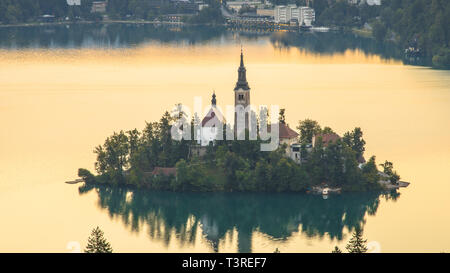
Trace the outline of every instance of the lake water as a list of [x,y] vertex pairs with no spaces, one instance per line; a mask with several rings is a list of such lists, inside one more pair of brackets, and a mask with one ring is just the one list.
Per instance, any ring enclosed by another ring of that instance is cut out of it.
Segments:
[[[435,252],[450,251],[450,83],[450,72],[403,64],[399,49],[379,45],[370,40],[340,33],[292,34],[286,33],[246,33],[207,28],[184,29],[147,26],[107,25],[81,25],[75,26],[20,28],[0,28],[0,210],[2,217],[0,228],[0,252],[68,252],[68,242],[79,242],[84,248],[91,229],[99,225],[116,252],[272,252],[277,248],[282,252],[330,252],[336,244],[343,249],[350,237],[350,230],[357,225],[364,226],[364,236],[383,252]],[[341,134],[358,126],[362,128],[366,142],[366,158],[376,154],[378,163],[391,160],[403,179],[413,184],[393,195],[366,193],[323,197],[298,194],[229,194],[157,193],[106,188],[89,189],[63,183],[75,179],[78,167],[94,169],[93,149],[114,131],[144,127],[146,121],[156,120],[177,102],[192,106],[194,97],[201,96],[205,105],[209,102],[212,91],[216,92],[219,106],[232,104],[241,44],[244,49],[246,68],[254,105],[276,104],[286,109],[287,121],[293,129],[301,119],[311,118]]]

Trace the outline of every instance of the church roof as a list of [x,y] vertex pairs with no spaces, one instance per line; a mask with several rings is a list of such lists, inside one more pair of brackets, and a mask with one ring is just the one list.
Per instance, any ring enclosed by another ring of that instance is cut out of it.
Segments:
[[219,122],[221,122],[217,115],[216,114],[217,108],[216,110],[213,106],[205,116],[202,121],[202,127],[210,127],[218,123]]
[[323,139],[322,140],[322,143],[324,147],[326,147],[331,143],[333,143],[340,139],[340,136],[334,133],[329,133],[327,134],[319,134],[315,135],[314,140],[314,146],[316,146],[318,144],[316,143],[319,138]]
[[[299,135],[296,131],[292,130],[287,124],[283,123],[279,123],[279,138],[282,139],[288,139],[297,138]],[[268,132],[271,132],[271,127],[272,126],[268,125]]]
[[212,127],[220,123],[224,124],[225,123],[225,119],[223,115],[220,111],[216,106],[216,97],[215,93],[213,93],[212,100],[212,105],[210,109],[203,119],[201,123],[202,127]]
[[248,90],[250,90],[246,77],[246,69],[244,65],[243,54],[242,50],[241,48],[240,65],[240,66],[238,70],[238,80],[235,87],[235,91],[239,89]]

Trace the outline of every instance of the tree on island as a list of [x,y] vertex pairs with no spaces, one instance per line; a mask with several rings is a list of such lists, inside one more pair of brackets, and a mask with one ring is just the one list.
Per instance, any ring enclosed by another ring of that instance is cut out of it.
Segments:
[[361,128],[357,127],[351,132],[348,132],[344,134],[343,141],[350,147],[351,147],[354,152],[355,150],[356,156],[357,158],[362,157],[364,153],[365,149],[365,145],[366,143],[364,139],[362,138],[363,134]]
[[331,128],[327,126],[326,126],[322,129],[321,133],[324,134],[335,134],[335,132],[331,129],[333,128]]
[[279,122],[280,124],[284,124],[286,123],[285,116],[285,109],[280,109],[279,116]]
[[303,144],[311,144],[314,136],[315,135],[321,132],[321,128],[318,122],[310,119],[304,119],[306,120],[299,121],[299,125],[297,127],[298,131],[299,129],[300,139],[300,143]]
[[88,244],[84,252],[87,253],[110,253],[114,252],[110,244],[104,237],[104,233],[97,225],[97,227],[93,229],[89,238],[88,239]]
[[367,246],[367,240],[363,239],[362,234],[363,236],[363,232],[362,229],[358,227],[355,230],[352,237],[346,247],[349,253],[366,253],[368,249]]
[[337,245],[336,247],[335,245],[334,251],[333,249],[332,253],[342,253],[342,252]]
[[113,135],[107,138],[103,146],[97,146],[94,151],[95,154],[97,154],[97,161],[95,167],[98,173],[102,174],[108,172],[115,172],[121,174],[128,165],[127,155],[129,150],[129,141],[128,137],[126,133],[122,131],[118,133],[114,132]]
[[[325,150],[320,142],[307,150],[307,145],[311,144],[313,136],[318,133],[333,133],[330,127],[321,128],[318,122],[309,119],[298,122],[302,141],[301,150],[303,162],[299,164],[285,155],[287,146],[283,145],[271,152],[260,151],[261,138],[254,140],[248,140],[249,131],[245,131],[246,141],[229,141],[221,140],[206,148],[206,154],[201,156],[194,149],[197,145],[195,140],[172,140],[171,124],[174,124],[174,117],[184,116],[179,103],[173,112],[166,111],[159,121],[147,123],[142,132],[137,130],[114,132],[103,144],[96,147],[97,161],[95,165],[98,175],[94,175],[85,169],[79,169],[79,175],[87,184],[127,185],[151,190],[184,191],[227,191],[302,192],[307,191],[309,187],[325,183],[332,187],[338,187],[345,191],[364,191],[381,189],[374,156],[360,169],[358,165],[356,149],[361,152],[364,150],[361,129],[356,129],[351,133],[350,146],[341,139],[329,144]],[[156,167],[174,168],[178,171],[177,175],[154,176],[152,173]],[[191,121],[191,130],[201,121],[196,115]],[[260,116],[260,124],[266,123],[266,113]],[[284,112],[279,117],[279,122],[286,122]],[[186,127],[190,123],[186,118]]]
[[383,167],[383,172],[389,176],[390,180],[391,183],[395,185],[396,184],[398,184],[398,182],[400,179],[400,177],[397,172],[393,170],[393,163],[389,161],[385,161],[385,163],[379,165],[382,167]]

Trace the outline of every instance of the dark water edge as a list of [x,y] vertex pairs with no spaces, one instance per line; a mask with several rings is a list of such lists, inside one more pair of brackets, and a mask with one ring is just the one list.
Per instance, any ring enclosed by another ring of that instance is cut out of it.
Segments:
[[201,227],[202,235],[207,241],[211,247],[211,251],[217,252],[221,251],[221,243],[229,232],[237,231],[238,248],[239,252],[252,252],[251,242],[254,232],[260,232],[268,236],[271,240],[286,241],[295,233],[300,233],[309,238],[327,238],[339,241],[343,240],[347,230],[351,231],[358,227],[364,227],[367,215],[375,215],[382,199],[393,201],[399,200],[400,192],[381,192],[347,193],[332,195],[325,199],[320,195],[289,193],[198,193],[155,192],[147,190],[139,190],[127,187],[119,187],[84,185],[79,188],[79,195],[95,192],[98,198],[97,206],[104,211],[113,219],[118,219],[132,232],[140,233],[146,226],[150,240],[162,240],[167,246],[174,235],[181,244],[195,244],[198,228]]
[[175,45],[194,45],[214,43],[255,42],[261,40],[268,40],[275,48],[296,48],[317,54],[331,55],[337,53],[342,53],[348,50],[360,50],[366,54],[375,54],[386,60],[400,60],[406,64],[426,66],[431,66],[431,60],[423,59],[407,59],[404,55],[404,50],[393,43],[379,43],[373,39],[360,36],[355,34],[350,31],[312,32],[295,33],[291,32],[268,32],[252,30],[233,30],[223,26],[189,26],[161,25],[130,23],[103,23],[83,24],[64,24],[40,26],[23,26],[0,28],[0,49],[12,50],[31,49],[65,49],[98,48],[111,49],[139,47],[151,43],[157,43]]

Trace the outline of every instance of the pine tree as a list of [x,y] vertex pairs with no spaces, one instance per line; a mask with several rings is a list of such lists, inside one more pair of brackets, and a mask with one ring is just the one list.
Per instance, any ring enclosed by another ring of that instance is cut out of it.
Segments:
[[104,233],[97,225],[97,227],[93,229],[89,238],[88,239],[88,244],[85,250],[85,253],[112,253],[113,249],[112,249],[110,244],[104,237]]
[[332,253],[342,253],[342,252],[337,245],[336,247],[335,245],[334,251],[333,249]]
[[360,228],[356,228],[351,239],[347,245],[346,248],[347,249],[349,253],[363,253],[367,252],[368,249],[366,244],[367,240],[364,240],[362,236],[363,232]]

